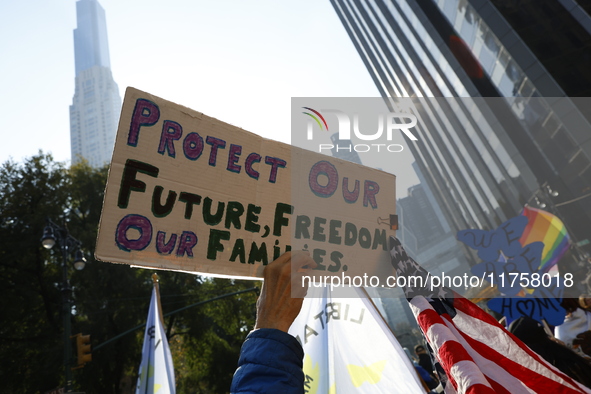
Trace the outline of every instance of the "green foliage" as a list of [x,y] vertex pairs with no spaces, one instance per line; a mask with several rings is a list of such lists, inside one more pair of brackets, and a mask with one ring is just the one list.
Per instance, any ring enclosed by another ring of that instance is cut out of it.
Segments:
[[[0,347],[2,354],[0,358],[0,379],[7,384],[3,387],[10,392],[24,392],[33,393],[43,390],[30,377],[34,375],[50,389],[58,384],[58,376],[51,366],[61,364],[61,345],[60,294],[57,284],[60,280],[58,267],[48,262],[39,242],[47,215],[61,219],[67,198],[64,192],[69,183],[66,170],[63,165],[53,162],[51,156],[40,154],[19,165],[11,161],[4,163],[0,169],[0,258],[0,274],[4,295],[1,299],[3,322],[0,326]],[[21,382],[14,382],[16,376],[23,377]]]
[[[134,393],[141,356],[144,327],[103,346],[101,344],[130,329],[145,323],[152,289],[152,272],[123,265],[94,261],[93,254],[108,169],[93,169],[84,163],[68,168],[42,152],[22,163],[8,161],[0,166],[0,274],[4,296],[0,298],[2,321],[0,328],[0,378],[3,383],[2,392],[41,393],[64,385],[62,300],[60,291],[62,266],[61,254],[41,248],[40,240],[47,216],[60,226],[66,225],[70,234],[82,242],[88,262],[84,270],[76,272],[70,265],[69,272],[73,300],[72,333],[90,334],[93,347],[92,361],[83,368],[73,371],[74,389],[88,393]],[[189,308],[164,318],[173,356],[179,393],[221,393],[228,392],[242,342],[247,332],[254,325],[256,293],[251,291]],[[185,273],[159,271],[161,301],[164,314],[226,294],[257,286],[257,282],[205,278]],[[74,340],[72,361],[75,365]]]

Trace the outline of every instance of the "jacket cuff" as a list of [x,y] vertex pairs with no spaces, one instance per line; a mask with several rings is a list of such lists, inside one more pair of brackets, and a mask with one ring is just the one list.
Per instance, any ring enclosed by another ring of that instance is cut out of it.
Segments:
[[[270,347],[280,348],[281,354],[285,354],[292,363],[296,363],[299,370],[303,369],[303,362],[304,352],[300,343],[290,334],[277,329],[263,328],[251,331],[244,342],[242,352],[245,357],[248,353],[249,348],[256,346],[260,340],[267,341]],[[266,358],[270,360],[272,364],[288,361],[287,359],[283,361],[278,359],[278,354],[274,352],[270,352],[265,354],[261,354],[257,352],[257,356],[263,356],[259,363]]]
[[234,376],[231,389],[231,393],[303,393],[304,389],[303,358],[304,354],[302,346],[292,335],[277,329],[258,329],[249,333],[242,347],[237,370]]

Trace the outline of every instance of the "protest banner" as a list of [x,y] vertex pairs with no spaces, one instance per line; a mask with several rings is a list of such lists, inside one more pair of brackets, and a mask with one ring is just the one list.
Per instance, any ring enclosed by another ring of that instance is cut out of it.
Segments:
[[395,233],[387,220],[395,211],[395,176],[384,172],[266,139],[198,112],[133,88],[127,88],[104,198],[95,255],[98,260],[164,269],[234,277],[261,277],[263,267],[284,252],[292,249],[307,249],[319,264],[316,273],[330,275],[340,274],[390,273],[392,269],[387,250],[387,238]]
[[361,393],[425,393],[413,364],[392,332],[371,299],[364,290],[358,288],[352,289],[345,288],[332,291],[327,287],[310,289],[303,303],[301,311],[288,331],[301,343],[305,354],[303,363],[304,379],[304,392],[310,394]]

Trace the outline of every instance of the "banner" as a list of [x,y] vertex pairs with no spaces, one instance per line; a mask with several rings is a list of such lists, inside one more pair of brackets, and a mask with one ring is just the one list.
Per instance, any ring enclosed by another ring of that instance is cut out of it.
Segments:
[[380,273],[390,274],[392,270],[387,251],[387,238],[395,233],[387,220],[395,211],[395,175],[266,139],[184,107],[132,88],[127,88],[103,204],[95,257],[100,260],[173,270],[242,277],[261,277],[263,266],[292,248],[309,250],[318,264],[317,275]]
[[158,305],[158,297],[155,285],[152,293],[145,333],[142,354],[142,361],[140,367],[136,391],[136,394],[172,394],[176,393],[174,368],[171,355],[166,336],[160,317]]
[[338,289],[343,292],[349,292],[349,297],[343,299],[343,293],[334,298],[329,288],[319,289],[310,289],[300,313],[288,331],[302,344],[305,353],[304,362],[305,383],[304,392],[309,394],[362,393],[425,393],[410,360],[371,301],[361,289],[357,288]]

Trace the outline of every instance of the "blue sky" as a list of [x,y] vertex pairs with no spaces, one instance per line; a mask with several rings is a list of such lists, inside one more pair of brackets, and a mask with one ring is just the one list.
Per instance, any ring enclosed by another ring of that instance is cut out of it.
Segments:
[[[123,98],[126,86],[132,86],[272,139],[290,143],[290,97],[378,97],[379,93],[329,1],[307,0],[302,1],[240,0],[207,1],[201,0],[99,0],[106,12],[112,73]],[[75,0],[0,1],[0,15],[4,16],[0,29],[0,114],[4,122],[3,142],[0,146],[0,163],[11,157],[18,162],[42,150],[52,153],[57,160],[70,161],[69,108],[74,92],[74,63],[73,30],[76,26]]]

